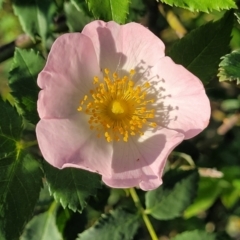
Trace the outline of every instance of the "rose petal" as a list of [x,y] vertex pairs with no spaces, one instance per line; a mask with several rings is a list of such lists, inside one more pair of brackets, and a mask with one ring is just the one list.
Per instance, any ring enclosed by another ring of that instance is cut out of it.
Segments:
[[119,39],[119,35],[121,27],[121,26],[114,22],[110,22],[106,23],[102,21],[97,20],[97,21],[90,22],[92,23],[86,25],[82,31],[82,35],[83,34],[89,37],[93,43],[95,50],[99,63],[101,69],[107,68],[114,72],[116,68],[121,61],[125,61],[125,57],[126,58],[123,54],[119,52],[119,50],[116,45],[116,39]]
[[145,71],[147,67],[153,66],[157,62],[163,57],[165,56],[165,46],[161,40],[145,27],[139,24],[135,23],[129,23],[122,26],[120,36],[121,42],[117,41],[119,48],[124,55],[127,56],[125,64],[123,67],[128,71],[134,68],[137,72],[140,71]]
[[154,77],[150,81],[158,95],[158,108],[164,111],[157,121],[161,125],[174,130],[184,133],[186,139],[192,138],[206,128],[209,122],[210,114],[211,112],[209,100],[206,95],[202,82],[195,76],[182,66],[176,64],[168,57],[164,57],[151,69],[152,73]]
[[77,109],[80,101],[86,93],[88,93],[93,81],[93,77],[100,74],[100,70],[98,65],[94,48],[90,39],[84,35],[79,33],[72,34],[64,34],[55,41],[51,49],[46,65],[43,70],[39,75],[37,80],[39,87],[44,90],[39,93],[38,106],[38,110],[40,118],[66,118],[73,114],[77,113]]
[[75,167],[110,176],[111,172],[112,144],[107,143],[106,141],[97,137],[95,132],[90,130],[88,123],[79,116],[75,116],[70,119],[43,119],[37,124],[36,131],[40,149],[45,159],[52,165],[58,168]]
[[161,178],[166,161],[168,156],[173,149],[177,145],[184,139],[184,135],[175,131],[167,129],[160,128],[153,131],[146,131],[140,139],[131,137],[127,143],[121,142],[114,143],[113,147],[112,168],[112,176],[110,177],[103,176],[103,181],[108,185],[112,187],[118,188],[124,188],[129,187],[138,186],[144,190],[150,190],[158,187],[162,182]]
[[117,71],[121,71],[124,69],[128,71],[137,67],[143,62],[147,62],[149,65],[153,65],[157,61],[164,56],[165,47],[162,41],[158,38],[145,27],[139,24],[135,23],[129,23],[125,25],[120,25],[114,22],[110,22],[106,23],[102,21],[95,21],[87,25],[86,25],[82,32],[84,34],[91,38],[97,54],[100,66],[102,69],[109,68],[112,72]]

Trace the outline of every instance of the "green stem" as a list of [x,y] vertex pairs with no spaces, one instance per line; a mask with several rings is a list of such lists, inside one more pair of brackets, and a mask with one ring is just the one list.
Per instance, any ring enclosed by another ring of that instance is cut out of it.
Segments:
[[134,188],[130,188],[129,191],[132,198],[137,208],[140,212],[144,221],[145,224],[147,228],[152,239],[153,240],[158,240],[158,238],[152,225],[149,219],[147,214],[145,213],[144,208],[143,208],[139,198]]
[[55,201],[53,201],[50,206],[48,210],[49,215],[50,214],[53,214],[58,206],[58,203]]
[[25,149],[29,147],[31,147],[38,144],[37,140],[29,141],[25,141],[21,140],[18,142],[16,142],[16,145],[17,149],[22,150],[20,149]]
[[187,154],[175,151],[170,154],[173,155],[174,155],[183,159],[188,162],[188,163],[191,167],[195,167],[195,164],[191,156]]

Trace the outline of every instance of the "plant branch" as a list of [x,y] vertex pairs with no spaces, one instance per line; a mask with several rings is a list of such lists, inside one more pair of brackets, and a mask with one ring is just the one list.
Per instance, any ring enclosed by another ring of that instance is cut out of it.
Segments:
[[144,221],[145,224],[147,228],[152,239],[153,240],[158,240],[158,238],[152,225],[149,219],[147,214],[145,213],[144,208],[143,208],[139,198],[134,188],[130,188],[129,191],[132,198],[137,208],[140,212]]
[[14,53],[15,47],[24,48],[29,48],[35,45],[36,43],[35,41],[34,43],[30,37],[31,36],[29,36],[25,34],[21,34],[23,35],[19,35],[16,40],[2,46],[0,46],[0,62],[2,62],[12,57],[13,57]]

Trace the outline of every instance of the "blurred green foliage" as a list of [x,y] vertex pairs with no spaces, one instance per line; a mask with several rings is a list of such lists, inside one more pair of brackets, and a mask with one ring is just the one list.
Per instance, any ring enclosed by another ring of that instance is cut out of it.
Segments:
[[[113,10],[109,10],[111,1],[107,2],[103,5],[94,1],[72,0],[40,1],[0,1],[0,55],[13,43],[13,49],[8,60],[0,63],[0,95],[18,109],[19,116],[14,108],[7,102],[0,101],[0,147],[1,151],[0,166],[0,240],[16,240],[22,233],[21,240],[39,239],[48,240],[62,239],[66,240],[83,239],[94,239],[103,234],[104,240],[121,239],[129,239],[142,240],[150,238],[131,199],[127,190],[109,188],[101,184],[98,176],[82,175],[77,179],[77,171],[69,169],[61,172],[43,164],[37,157],[38,150],[33,148],[28,151],[24,148],[19,156],[17,145],[21,139],[34,141],[35,137],[33,129],[38,119],[36,111],[36,102],[38,91],[36,84],[36,77],[43,65],[48,52],[55,38],[66,32],[81,31],[86,24],[96,18],[115,20],[121,23],[135,21],[147,27],[163,40],[167,48],[167,52],[179,63],[188,66],[190,61],[184,56],[187,52],[191,62],[200,59],[201,66],[188,69],[203,78],[212,108],[212,117],[208,128],[194,139],[183,142],[176,150],[182,154],[172,154],[169,159],[163,186],[158,189],[147,193],[137,190],[141,202],[145,210],[149,215],[155,229],[161,240],[173,239],[178,240],[216,239],[220,240],[235,239],[239,239],[240,233],[240,90],[235,81],[220,82],[216,75],[221,56],[224,57],[220,66],[224,67],[224,81],[231,73],[239,81],[239,55],[235,56],[240,47],[240,27],[238,17],[231,12],[213,11],[209,13],[199,12],[195,0],[188,5],[182,5],[185,1],[163,1],[177,6],[172,7],[159,1],[149,0],[116,1]],[[207,1],[215,4],[212,9],[238,7],[240,1],[215,1]],[[9,131],[3,134],[2,128],[9,129],[5,126],[12,121],[12,127],[17,126],[13,136],[9,136]],[[175,175],[168,177],[180,167],[187,174],[178,178]],[[32,37],[25,47],[24,38],[19,38],[20,34],[28,34]],[[204,53],[202,59],[197,51],[193,54],[196,49],[200,49],[200,53]],[[7,191],[4,185],[6,178],[9,182]],[[69,181],[74,182],[73,187],[69,190]],[[15,45],[19,47],[12,58]],[[2,224],[3,218],[12,220]],[[31,50],[23,50],[26,46],[34,48]],[[43,179],[44,186],[38,198]],[[199,167],[200,179],[199,177],[195,167]],[[25,120],[31,122],[31,126],[25,124]],[[118,12],[119,6],[125,9]],[[31,22],[37,23],[33,28]],[[205,11],[210,8],[204,5]],[[43,178],[42,169],[46,172]],[[27,129],[23,129],[23,121]],[[232,37],[229,48],[230,34]],[[183,8],[194,10],[192,12]],[[22,235],[24,224],[26,226]],[[234,26],[231,32],[233,20]],[[6,141],[11,142],[7,146]],[[29,221],[33,213],[34,217]],[[27,175],[31,180],[26,179]],[[8,208],[8,204],[13,204]]]

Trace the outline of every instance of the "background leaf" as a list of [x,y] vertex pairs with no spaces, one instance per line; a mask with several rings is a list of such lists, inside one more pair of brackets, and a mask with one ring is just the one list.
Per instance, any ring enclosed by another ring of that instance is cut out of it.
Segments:
[[89,11],[86,4],[84,0],[82,0],[82,3],[74,4],[71,2],[65,2],[64,7],[66,18],[66,23],[68,27],[71,32],[81,32],[85,25],[94,20],[93,17],[94,16],[90,16]]
[[217,240],[216,236],[215,234],[211,234],[203,231],[196,230],[194,231],[184,232],[180,234],[173,238],[171,239],[174,240],[191,240],[189,239],[196,240]]
[[11,240],[19,239],[24,226],[30,218],[33,212],[34,207],[37,201],[42,184],[42,172],[38,162],[29,154],[25,151],[21,141],[22,125],[22,120],[13,107],[8,102],[4,103],[0,98],[0,108],[1,112],[0,125],[0,196],[0,239]]
[[23,110],[24,116],[27,120],[36,125],[39,119],[37,111],[37,101],[38,97],[39,89],[36,82],[38,73],[42,70],[45,63],[45,61],[41,55],[32,49],[31,50],[21,49],[16,49],[15,52],[13,61],[9,75],[9,80],[10,86],[13,91],[13,94],[16,98],[18,102],[21,109]]
[[220,185],[220,181],[219,179],[205,178],[201,178],[199,182],[199,186],[197,196],[192,205],[188,207],[184,213],[185,218],[189,218],[198,214],[208,209],[214,203],[221,192],[222,190]]
[[32,1],[26,0],[14,0],[13,2],[13,6],[14,12],[18,17],[22,27],[25,33],[32,37],[35,40],[36,36],[40,36],[44,44],[45,44],[46,40],[51,33],[50,29],[54,15],[56,11],[56,8],[55,1],[43,0],[36,0]]
[[23,234],[23,235],[20,240],[34,240],[32,239],[41,240],[60,240],[63,238],[62,237],[58,230],[56,223],[55,213],[56,211],[56,203],[53,203],[47,212],[42,213],[34,217],[27,225]]
[[181,7],[187,9],[191,11],[201,11],[206,12],[208,13],[209,11],[216,10],[220,11],[222,9],[238,8],[233,0],[190,0],[161,0],[162,2],[167,4],[171,6],[176,5],[174,6]]
[[222,169],[220,170],[223,172],[224,176],[222,180],[224,182],[221,184],[223,187],[222,192],[220,196],[222,203],[225,207],[229,209],[233,208],[235,204],[239,201],[240,195],[239,196],[240,186],[240,167],[238,166],[228,166],[230,167],[225,167]]
[[200,78],[203,83],[207,84],[211,79],[217,72],[219,62],[221,57],[226,54],[229,50],[229,43],[231,39],[231,34],[233,23],[233,14],[231,10],[224,15],[224,17],[217,21],[208,23],[192,31],[184,37],[175,43],[168,54],[175,62],[182,65],[198,77]]
[[[89,9],[93,14],[96,19],[101,19],[105,21],[109,21],[113,20],[116,22],[121,23],[125,23],[129,9],[129,0],[103,0],[99,1],[91,0],[84,0],[87,2]],[[71,0],[77,5],[79,5],[82,1],[80,0]]]
[[239,84],[240,82],[240,50],[238,49],[229,54],[225,55],[219,65],[219,74],[218,74],[220,82],[229,80],[230,81],[237,80],[237,84]]
[[167,220],[175,218],[181,215],[186,208],[191,204],[196,194],[198,183],[198,178],[199,178],[197,170],[185,171],[179,171],[171,170],[164,175],[163,180],[163,185],[155,190],[146,193],[146,212],[155,218],[161,220]]
[[126,240],[133,239],[134,236],[139,226],[139,220],[140,216],[137,214],[131,213],[125,210],[121,209],[116,209],[109,214],[105,215],[92,227],[80,234],[78,240],[91,240],[96,239],[113,240]]
[[100,175],[83,170],[74,168],[67,168],[60,170],[51,166],[47,163],[45,163],[44,168],[50,192],[54,197],[56,201],[60,202],[64,208],[68,207],[74,211],[79,210],[77,211],[81,211],[86,205],[86,201],[89,196],[96,194],[98,189],[101,188],[101,184]]

